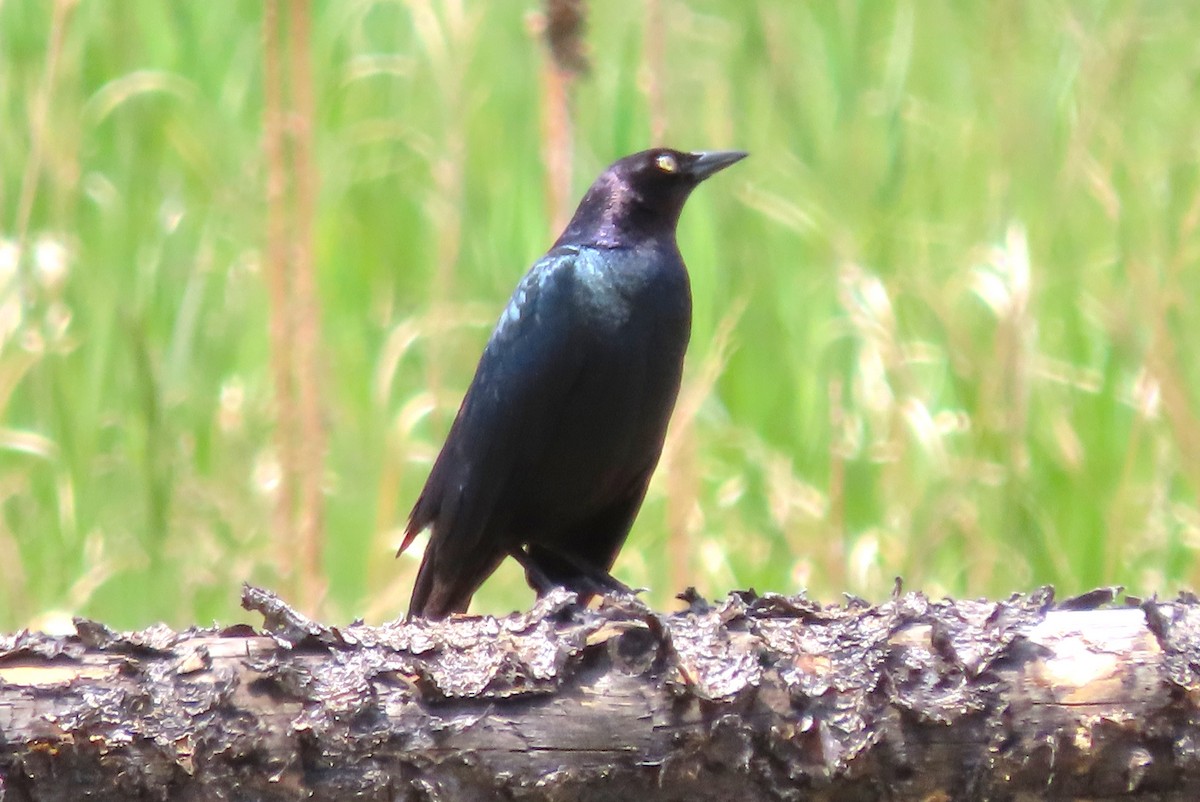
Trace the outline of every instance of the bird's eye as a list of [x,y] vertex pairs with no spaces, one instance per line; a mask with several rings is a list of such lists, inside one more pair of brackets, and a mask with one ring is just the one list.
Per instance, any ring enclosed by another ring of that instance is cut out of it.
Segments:
[[656,166],[663,172],[668,174],[676,172],[678,168],[677,161],[672,155],[663,153],[656,157],[655,162]]

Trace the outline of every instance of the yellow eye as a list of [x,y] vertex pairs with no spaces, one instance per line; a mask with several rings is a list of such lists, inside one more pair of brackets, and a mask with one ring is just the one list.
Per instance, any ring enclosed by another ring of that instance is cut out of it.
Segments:
[[656,157],[655,162],[656,166],[663,172],[668,173],[673,173],[677,171],[678,167],[676,159],[672,155],[663,153]]

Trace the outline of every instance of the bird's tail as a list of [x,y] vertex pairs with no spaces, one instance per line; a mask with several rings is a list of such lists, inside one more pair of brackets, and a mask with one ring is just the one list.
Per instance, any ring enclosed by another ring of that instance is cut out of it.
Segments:
[[405,532],[404,538],[396,553],[395,557],[399,557],[411,544],[421,529],[413,527],[411,521]]
[[[439,582],[436,575],[435,562],[431,553],[431,543],[418,570],[409,604],[408,617],[443,618],[454,612],[465,612],[470,600],[470,595],[457,606],[451,608],[446,605],[445,592],[438,589],[444,584]],[[412,538],[407,536],[401,551],[408,545]]]
[[[467,565],[444,565],[438,546],[438,540],[436,536],[430,538],[415,580],[408,611],[408,618],[419,617],[441,619],[455,613],[466,613],[474,593],[483,582],[498,566],[505,556],[503,552],[474,555]],[[401,550],[412,540],[407,536]]]

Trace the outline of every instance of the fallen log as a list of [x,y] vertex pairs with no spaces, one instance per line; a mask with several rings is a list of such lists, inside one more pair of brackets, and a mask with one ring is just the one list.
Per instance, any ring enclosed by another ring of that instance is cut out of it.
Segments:
[[917,593],[899,594],[875,607],[858,600],[825,606],[804,598],[736,592],[715,606],[689,594],[685,612],[657,615],[633,598],[609,599],[597,610],[579,610],[568,593],[551,594],[525,614],[334,628],[308,620],[265,591],[247,587],[242,601],[267,619],[264,633],[244,627],[176,632],[161,626],[126,634],[83,619],[66,639],[25,632],[0,637],[0,800],[416,799],[645,800],[923,800],[1060,798],[1200,799],[1200,606],[1195,598],[1115,604],[1110,590],[1055,605],[1049,589],[1001,601],[932,601]]

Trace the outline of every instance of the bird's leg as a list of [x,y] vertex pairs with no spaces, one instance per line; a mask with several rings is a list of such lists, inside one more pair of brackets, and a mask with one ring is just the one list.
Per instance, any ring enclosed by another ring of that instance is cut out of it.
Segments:
[[564,587],[577,593],[583,599],[608,593],[634,594],[633,590],[603,569],[573,554],[541,544],[528,550],[516,548],[509,552],[525,568],[527,581],[540,597],[554,587]]
[[540,598],[554,588],[564,585],[552,579],[531,555],[523,548],[519,546],[512,546],[508,553],[521,565],[525,572],[527,582],[535,591]]
[[597,593],[610,592],[633,594],[634,590],[613,576],[606,570],[579,558],[574,555],[549,547],[548,552],[568,565],[576,571],[581,579],[588,585],[590,590]]

